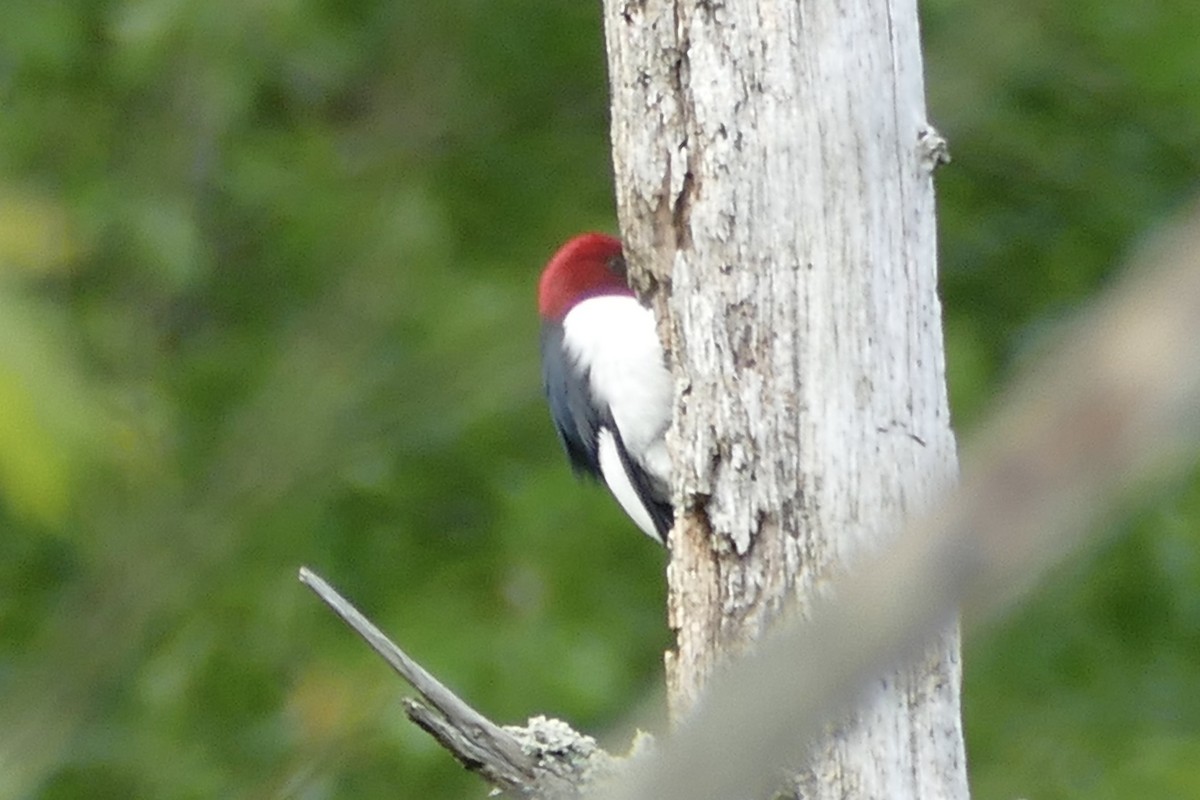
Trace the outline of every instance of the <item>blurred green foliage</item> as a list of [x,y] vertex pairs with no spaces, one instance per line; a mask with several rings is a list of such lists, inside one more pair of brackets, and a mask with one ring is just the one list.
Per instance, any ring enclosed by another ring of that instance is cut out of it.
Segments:
[[[597,3],[455,0],[434,4],[357,0],[11,0],[0,16],[0,798],[480,797],[482,788],[401,717],[399,682],[294,581],[300,563],[320,570],[449,683],[501,721],[549,711],[624,742],[630,705],[658,695],[664,646],[662,553],[634,531],[601,491],[577,485],[564,464],[541,402],[532,296],[537,270],[558,241],[581,228],[613,229],[603,48]],[[1200,7],[1190,1],[981,4],[934,0],[924,6],[931,115],[951,141],[955,162],[940,174],[944,291],[952,398],[960,430],[968,434],[1017,362],[1101,286],[1132,243],[1196,191],[1200,165]],[[1200,797],[1200,492],[1192,482],[1151,497],[1107,550],[1063,568],[1032,603],[968,644],[966,698],[973,779],[978,799]]]

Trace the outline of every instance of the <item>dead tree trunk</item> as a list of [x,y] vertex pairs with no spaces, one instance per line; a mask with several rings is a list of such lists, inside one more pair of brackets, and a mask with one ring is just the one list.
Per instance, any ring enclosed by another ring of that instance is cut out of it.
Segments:
[[[678,648],[667,656],[669,693],[676,717],[690,707],[718,660],[749,647],[786,606],[806,604],[954,480],[956,463],[945,390],[936,264],[932,168],[943,156],[940,140],[926,122],[916,6],[911,0],[832,3],[822,0],[759,0],[728,4],[674,0],[605,0],[605,18],[613,102],[613,145],[618,207],[632,273],[654,303],[678,383],[672,441],[678,521],[671,537],[670,614]],[[952,628],[921,661],[902,668],[879,687],[873,702],[833,730],[793,781],[792,795],[804,798],[967,798],[959,703],[959,641]]]

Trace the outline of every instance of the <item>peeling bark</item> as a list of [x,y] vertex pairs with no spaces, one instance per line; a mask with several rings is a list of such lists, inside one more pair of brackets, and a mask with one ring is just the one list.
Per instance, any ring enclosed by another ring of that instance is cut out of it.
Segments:
[[[946,152],[926,118],[916,8],[911,0],[830,3],[823,0],[765,0],[736,4],[674,0],[605,1],[605,15],[613,104],[613,153],[621,227],[634,278],[656,309],[677,382],[672,447],[678,520],[672,535],[669,613],[678,648],[667,657],[669,694],[676,719],[688,711],[719,659],[748,649],[786,607],[804,611],[835,577],[881,545],[955,479],[956,459],[945,390],[931,172]],[[948,629],[933,650],[880,685],[875,701],[833,731],[794,783],[794,796],[808,798],[966,798],[967,792],[959,704],[958,631]]]

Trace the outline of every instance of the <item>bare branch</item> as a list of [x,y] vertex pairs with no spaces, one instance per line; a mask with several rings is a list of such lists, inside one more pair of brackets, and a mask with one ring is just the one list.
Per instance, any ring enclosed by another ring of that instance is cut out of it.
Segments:
[[[429,733],[463,765],[500,789],[522,797],[543,798],[574,797],[587,776],[575,775],[570,765],[564,767],[554,755],[559,752],[567,753],[571,749],[562,741],[577,741],[603,754],[592,739],[572,731],[563,723],[557,723],[575,736],[574,740],[563,732],[552,749],[540,748],[518,738],[526,729],[501,727],[485,717],[462,700],[404,652],[325,581],[306,567],[301,567],[298,578],[332,609],[405,679],[425,702],[405,700],[405,709],[409,718]],[[538,731],[543,720],[530,720],[529,730]]]
[[507,785],[518,786],[517,780],[529,781],[529,777],[523,774],[518,777],[495,768],[495,761],[473,739],[432,709],[416,700],[406,698],[402,701],[408,718],[432,736],[468,770],[479,773],[493,785]]

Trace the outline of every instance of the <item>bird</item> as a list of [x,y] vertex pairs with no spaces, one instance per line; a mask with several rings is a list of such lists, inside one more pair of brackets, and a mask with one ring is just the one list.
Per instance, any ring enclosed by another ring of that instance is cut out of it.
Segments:
[[576,474],[596,478],[604,483],[626,514],[646,535],[665,546],[674,515],[670,499],[670,459],[664,438],[672,417],[673,383],[652,311],[638,300],[628,283],[622,244],[617,238],[601,233],[584,233],[571,238],[554,253],[541,274],[538,289],[543,386],[557,435]]

